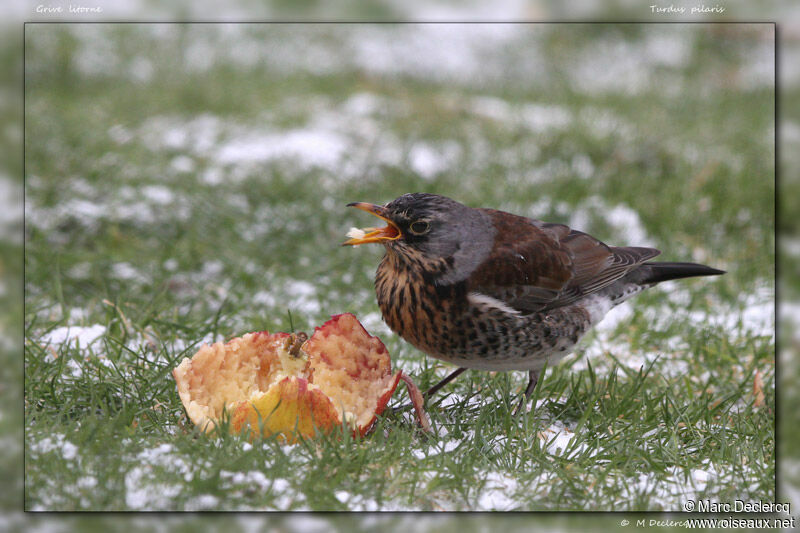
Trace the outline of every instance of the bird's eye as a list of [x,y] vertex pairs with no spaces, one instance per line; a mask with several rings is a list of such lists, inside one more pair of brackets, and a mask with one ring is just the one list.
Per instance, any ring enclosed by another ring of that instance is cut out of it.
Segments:
[[414,221],[409,227],[411,232],[416,235],[421,235],[429,231],[430,224],[426,221]]

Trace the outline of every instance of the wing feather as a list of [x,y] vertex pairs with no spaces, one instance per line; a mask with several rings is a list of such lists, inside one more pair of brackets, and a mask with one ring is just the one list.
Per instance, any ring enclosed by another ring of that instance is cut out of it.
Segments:
[[487,259],[477,267],[469,279],[469,290],[494,298],[523,313],[543,311],[567,305],[586,295],[603,289],[646,261],[658,255],[660,251],[652,248],[634,247],[611,247],[589,235],[560,224],[551,224],[492,210],[485,210],[490,216],[497,232],[493,248]]

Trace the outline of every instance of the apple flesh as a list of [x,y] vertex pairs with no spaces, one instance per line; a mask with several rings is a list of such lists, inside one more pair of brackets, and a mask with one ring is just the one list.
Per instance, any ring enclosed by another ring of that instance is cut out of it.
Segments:
[[319,432],[326,433],[345,424],[355,435],[365,435],[383,411],[401,379],[406,382],[423,429],[430,430],[419,390],[401,371],[392,372],[390,356],[380,339],[369,334],[351,313],[335,315],[316,330],[307,341],[293,334],[260,332],[247,334],[223,344],[203,345],[191,359],[185,358],[173,372],[182,402],[190,419],[206,431],[212,431],[225,416],[230,417],[230,430],[235,433],[249,431],[256,434],[277,435],[291,443],[299,437],[313,437]]

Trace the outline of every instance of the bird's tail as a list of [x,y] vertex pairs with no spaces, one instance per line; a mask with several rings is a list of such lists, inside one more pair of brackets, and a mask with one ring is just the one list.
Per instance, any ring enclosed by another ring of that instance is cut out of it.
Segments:
[[628,275],[633,274],[634,280],[630,280],[640,284],[653,284],[676,279],[700,276],[720,275],[726,272],[704,265],[694,263],[674,262],[651,262],[649,263],[644,263],[633,272]]

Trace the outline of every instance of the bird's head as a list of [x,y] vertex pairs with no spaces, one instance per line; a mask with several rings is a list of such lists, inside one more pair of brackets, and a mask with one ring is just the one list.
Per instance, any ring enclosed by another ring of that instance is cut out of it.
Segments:
[[425,193],[411,193],[399,197],[383,206],[360,202],[348,204],[349,207],[355,207],[370,213],[386,222],[388,226],[381,228],[367,228],[347,235],[353,237],[343,245],[357,245],[371,243],[383,243],[388,251],[404,255],[416,253],[427,259],[438,259],[452,256],[469,239],[463,232],[469,225],[469,216],[473,210],[447,197]]

